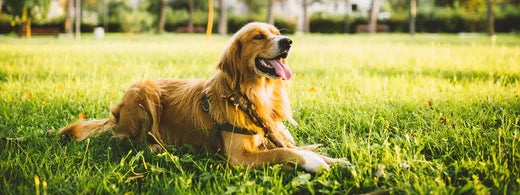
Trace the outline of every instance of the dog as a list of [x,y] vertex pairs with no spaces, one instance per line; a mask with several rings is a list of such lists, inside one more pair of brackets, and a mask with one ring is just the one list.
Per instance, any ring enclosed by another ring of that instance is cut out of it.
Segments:
[[286,63],[293,42],[289,37],[283,36],[275,26],[264,23],[254,22],[245,25],[232,36],[231,40],[218,61],[216,75],[206,80],[189,80],[169,79],[135,82],[128,88],[119,104],[111,105],[109,118],[89,121],[80,120],[61,129],[58,133],[68,135],[79,141],[91,136],[111,130],[115,138],[125,138],[130,137],[136,139],[141,143],[147,143],[158,149],[162,144],[177,145],[190,144],[197,148],[212,148],[228,157],[228,163],[234,166],[260,167],[273,164],[282,164],[283,170],[292,170],[298,166],[311,173],[329,169],[331,163],[343,161],[322,155],[312,151],[317,145],[298,147],[294,145],[294,138],[284,125],[283,121],[293,122],[290,104],[284,83],[292,78],[292,72]]

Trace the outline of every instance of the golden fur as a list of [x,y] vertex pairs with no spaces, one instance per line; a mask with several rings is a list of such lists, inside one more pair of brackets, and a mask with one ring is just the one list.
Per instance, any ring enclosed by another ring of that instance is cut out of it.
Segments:
[[[238,127],[256,131],[258,135],[246,135],[222,131],[216,135],[217,150],[228,156],[232,165],[243,165],[257,167],[280,162],[290,169],[294,164],[298,164],[310,172],[317,172],[319,167],[328,168],[330,163],[336,160],[315,153],[305,148],[300,148],[293,145],[293,138],[283,124],[284,120],[293,121],[289,100],[282,80],[264,76],[255,70],[255,57],[271,52],[277,43],[275,37],[281,37],[279,31],[272,25],[261,23],[250,23],[236,33],[222,55],[217,65],[218,71],[213,77],[207,80],[188,80],[166,79],[133,83],[124,95],[120,104],[110,106],[111,115],[107,119],[87,121],[78,121],[60,130],[60,134],[69,134],[77,140],[82,140],[95,133],[100,133],[112,128],[114,136],[119,138],[132,137],[145,144],[149,132],[164,144],[171,144],[175,145],[190,144],[197,148],[211,147],[211,133],[214,122],[221,124],[227,122]],[[227,102],[223,97],[237,90],[254,104],[261,118],[269,124],[288,147],[284,148],[263,147],[268,142],[265,138],[263,130],[254,124],[246,113]],[[210,112],[206,113],[201,108],[201,98],[203,94],[207,94],[210,104]],[[264,35],[266,39],[260,40],[253,39],[258,34]],[[285,59],[280,59],[286,64]]]

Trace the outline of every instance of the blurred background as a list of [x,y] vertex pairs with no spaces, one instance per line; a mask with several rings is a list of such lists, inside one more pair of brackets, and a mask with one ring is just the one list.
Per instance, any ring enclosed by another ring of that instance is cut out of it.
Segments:
[[413,34],[417,32],[439,33],[486,32],[492,36],[495,32],[518,33],[520,29],[520,0],[214,0],[155,0],[0,0],[0,34],[16,34],[22,37],[29,37],[33,34],[64,35],[83,32],[91,33],[95,32],[154,33],[172,32],[185,33],[199,33],[210,32],[222,34],[233,33],[246,23],[253,21],[261,21],[274,24],[285,33],[328,33],[405,32]]

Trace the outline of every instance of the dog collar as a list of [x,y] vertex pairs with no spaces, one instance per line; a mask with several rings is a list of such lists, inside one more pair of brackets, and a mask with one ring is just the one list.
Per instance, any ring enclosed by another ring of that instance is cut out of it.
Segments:
[[[216,137],[218,132],[222,130],[223,131],[240,134],[247,135],[255,135],[258,133],[257,132],[250,130],[242,128],[237,127],[227,122],[222,124],[218,124],[213,120],[214,125],[213,126],[210,139],[211,139],[211,142],[212,146],[216,148]],[[210,104],[209,99],[206,94],[203,94],[202,99],[201,106],[203,111],[209,114],[210,108]]]

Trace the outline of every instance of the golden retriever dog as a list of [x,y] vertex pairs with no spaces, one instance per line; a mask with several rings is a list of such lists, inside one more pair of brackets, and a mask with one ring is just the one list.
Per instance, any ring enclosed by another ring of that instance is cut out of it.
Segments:
[[[156,146],[164,144],[177,145],[190,144],[198,148],[212,148],[228,157],[229,164],[256,167],[273,164],[282,164],[284,169],[293,169],[296,165],[311,173],[315,173],[322,169],[329,169],[331,163],[341,161],[311,151],[313,146],[295,147],[293,138],[282,122],[286,120],[293,122],[291,109],[284,82],[291,79],[292,73],[286,62],[293,40],[283,35],[272,25],[255,22],[246,25],[235,33],[217,64],[218,72],[208,80],[189,80],[167,79],[137,82],[133,83],[124,95],[120,103],[111,106],[109,119],[85,121],[80,120],[61,129],[58,133],[69,135],[77,140],[82,140],[92,135],[111,130],[116,138],[132,137],[143,143],[148,143]],[[240,94],[253,108],[257,119],[270,128],[271,132],[266,132],[247,111],[228,101],[229,94]],[[279,141],[281,145],[272,144],[273,139]]]

